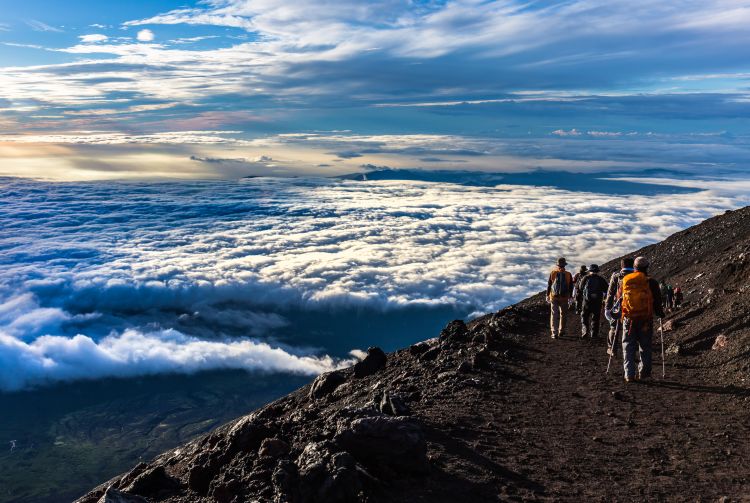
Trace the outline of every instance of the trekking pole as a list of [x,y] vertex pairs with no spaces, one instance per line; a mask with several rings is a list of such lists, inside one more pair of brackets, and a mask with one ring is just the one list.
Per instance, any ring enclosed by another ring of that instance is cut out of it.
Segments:
[[662,377],[664,380],[665,376],[665,359],[664,344],[663,327],[662,318],[659,318],[660,326],[661,340],[662,362]]
[[610,349],[609,359],[607,367],[605,374],[608,374],[615,351],[615,345],[617,337],[617,333],[619,332],[619,328],[620,322],[621,321],[617,320],[614,333],[611,344]]

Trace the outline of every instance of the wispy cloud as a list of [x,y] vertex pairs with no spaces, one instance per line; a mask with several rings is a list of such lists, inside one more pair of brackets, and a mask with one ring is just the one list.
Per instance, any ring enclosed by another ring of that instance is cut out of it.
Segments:
[[38,20],[32,20],[27,20],[26,24],[34,30],[42,32],[58,32],[60,33],[64,31],[61,28],[55,27]]

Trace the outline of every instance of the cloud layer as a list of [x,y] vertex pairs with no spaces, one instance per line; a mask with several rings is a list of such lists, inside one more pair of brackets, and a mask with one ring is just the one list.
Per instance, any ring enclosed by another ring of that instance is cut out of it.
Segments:
[[233,182],[117,183],[47,183],[2,179],[4,210],[0,223],[7,231],[0,240],[0,331],[1,389],[13,389],[50,380],[133,375],[163,371],[189,372],[209,368],[238,368],[313,373],[334,367],[338,362],[312,349],[274,342],[274,334],[288,326],[290,313],[360,309],[393,310],[422,306],[457,306],[466,312],[494,310],[543,288],[546,269],[555,257],[565,254],[572,264],[598,262],[665,236],[724,209],[747,203],[747,191],[732,192],[727,185],[717,184],[718,189],[680,195],[622,196],[514,186],[477,187],[437,183],[393,181],[371,182],[262,178]]

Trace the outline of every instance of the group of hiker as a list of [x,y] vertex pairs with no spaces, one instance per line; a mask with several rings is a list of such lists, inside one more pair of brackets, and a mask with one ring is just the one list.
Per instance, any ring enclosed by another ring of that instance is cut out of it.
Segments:
[[[616,353],[620,333],[623,353],[624,376],[626,382],[650,379],[652,370],[652,341],[654,329],[654,319],[664,317],[665,312],[678,308],[683,302],[682,293],[679,287],[675,288],[663,281],[659,282],[648,276],[649,261],[646,257],[622,258],[620,270],[612,274],[608,282],[601,276],[598,264],[582,266],[575,276],[566,270],[567,260],[559,257],[556,268],[549,275],[547,289],[547,299],[551,307],[550,327],[552,340],[564,336],[568,311],[572,307],[581,318],[582,337],[597,338],[599,333],[600,320],[602,311],[610,326],[607,343],[607,352],[612,358]],[[636,353],[640,354],[640,363],[636,365]]]

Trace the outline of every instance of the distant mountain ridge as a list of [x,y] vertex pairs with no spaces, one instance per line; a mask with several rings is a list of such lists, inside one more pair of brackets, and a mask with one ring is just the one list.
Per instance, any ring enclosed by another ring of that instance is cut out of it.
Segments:
[[[560,501],[602,500],[606,501],[712,499],[722,496],[727,502],[750,494],[745,462],[750,456],[750,290],[750,206],[711,219],[629,255],[646,255],[652,261],[651,275],[682,286],[686,304],[666,318],[667,376],[645,383],[623,384],[619,357],[607,375],[603,340],[580,340],[577,321],[571,314],[569,334],[561,340],[551,340],[547,332],[547,307],[541,294],[468,323],[458,320],[449,323],[437,337],[387,355],[375,347],[354,367],[321,375],[313,383],[181,447],[171,450],[96,488],[77,502],[221,502],[268,501],[297,503],[365,501],[369,502],[541,500]],[[601,266],[606,277],[619,266],[615,259]],[[655,350],[655,375],[660,373],[661,357]]]

